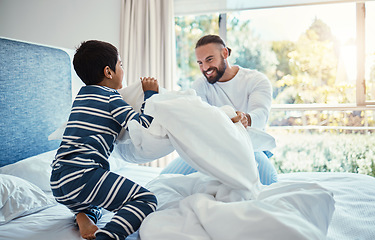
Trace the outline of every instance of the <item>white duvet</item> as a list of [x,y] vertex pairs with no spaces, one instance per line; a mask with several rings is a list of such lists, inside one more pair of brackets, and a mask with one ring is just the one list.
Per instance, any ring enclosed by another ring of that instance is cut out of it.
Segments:
[[[239,123],[233,124],[230,119],[236,114],[231,107],[218,108],[201,101],[194,91],[180,92],[169,92],[162,89],[161,93],[153,96],[146,102],[145,113],[154,117],[152,124],[147,130],[134,121],[129,122],[129,131],[123,131],[119,138],[113,154],[119,156],[126,161],[136,163],[149,162],[164,156],[175,150],[192,166],[199,171],[190,175],[162,175],[149,183],[146,187],[156,194],[158,201],[158,210],[147,217],[142,224],[139,233],[142,240],[190,240],[211,239],[215,240],[270,239],[325,239],[334,210],[333,194],[316,183],[298,182],[282,182],[264,186],[260,183],[253,151],[270,150],[275,147],[274,138],[264,132],[251,128],[246,129]],[[119,91],[123,98],[137,110],[143,102],[143,92],[139,82]],[[52,138],[61,138],[64,126],[51,135]]]
[[[146,185],[158,198],[158,210],[147,217],[140,228],[140,236],[142,240],[157,240],[212,239],[217,240],[240,239],[325,239],[334,208],[334,200],[331,192],[314,183],[292,182],[275,183],[270,186],[261,185],[253,152],[257,150],[266,150],[275,143],[266,134],[258,132],[252,134],[239,123],[234,125],[230,119],[235,113],[230,107],[219,108],[211,106],[204,102],[192,92],[167,92],[150,97],[146,104],[145,113],[155,117],[149,129],[140,128],[136,122],[129,125],[129,135],[127,140],[119,141],[118,150],[123,153],[127,150],[146,157],[150,154],[162,155],[174,149],[191,165],[200,171],[190,175],[162,175]],[[128,150],[131,144],[133,150]]]

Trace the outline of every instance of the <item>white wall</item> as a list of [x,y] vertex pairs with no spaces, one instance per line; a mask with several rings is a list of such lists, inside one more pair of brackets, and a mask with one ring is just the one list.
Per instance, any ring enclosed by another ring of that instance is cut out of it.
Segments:
[[[61,48],[65,49],[72,59],[76,48],[82,41],[93,39],[109,42],[119,49],[120,37],[120,30],[121,0],[0,0],[0,36],[3,37],[35,43]],[[74,99],[79,89],[83,84],[72,67],[72,97]]]
[[95,39],[109,42],[119,48],[120,38],[120,28],[121,0],[0,0],[0,36],[20,40],[52,46],[74,49],[84,40]]

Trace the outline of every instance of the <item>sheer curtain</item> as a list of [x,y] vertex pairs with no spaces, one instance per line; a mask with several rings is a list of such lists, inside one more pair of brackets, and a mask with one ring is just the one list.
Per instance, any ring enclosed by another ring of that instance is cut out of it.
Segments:
[[154,77],[158,79],[160,86],[170,90],[174,89],[176,84],[174,82],[176,69],[175,52],[174,15],[173,0],[122,0],[121,21],[120,44],[120,53],[122,58],[127,85],[139,80],[142,77]]
[[[158,79],[160,86],[170,90],[175,90],[177,85],[175,80],[176,70],[175,30],[174,25],[174,0],[122,0],[120,42],[120,53],[123,63],[125,80],[128,85],[140,80],[140,77],[154,77]],[[150,166],[163,167],[176,157],[178,153],[174,152],[169,155],[158,160],[145,164]]]

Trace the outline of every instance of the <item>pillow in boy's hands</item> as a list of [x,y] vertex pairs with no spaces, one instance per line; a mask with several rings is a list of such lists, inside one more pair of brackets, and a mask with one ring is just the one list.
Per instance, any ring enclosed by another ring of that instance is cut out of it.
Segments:
[[144,101],[144,94],[141,81],[138,81],[126,87],[119,90],[118,91],[124,100],[126,102],[133,107],[134,110],[139,113],[142,105]]

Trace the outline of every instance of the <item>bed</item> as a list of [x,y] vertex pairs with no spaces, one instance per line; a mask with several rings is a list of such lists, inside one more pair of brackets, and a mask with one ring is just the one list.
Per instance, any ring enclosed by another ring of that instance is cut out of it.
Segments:
[[[295,173],[279,175],[279,183],[273,187],[260,186],[254,177],[252,182],[242,178],[247,172],[238,174],[233,178],[231,171],[243,171],[246,167],[240,164],[229,165],[225,162],[232,153],[228,151],[214,152],[205,149],[201,155],[208,159],[215,158],[216,163],[223,161],[224,166],[212,166],[209,161],[189,162],[201,172],[186,176],[175,174],[160,176],[161,168],[143,166],[136,164],[140,158],[150,161],[177,149],[179,154],[186,159],[201,156],[191,148],[201,149],[201,144],[195,145],[193,141],[186,144],[180,139],[191,133],[191,138],[200,137],[191,130],[200,126],[192,126],[188,123],[175,122],[177,126],[164,126],[164,116],[171,117],[171,114],[183,114],[176,109],[163,115],[158,115],[167,99],[165,95],[149,106],[148,110],[157,116],[156,127],[150,130],[153,138],[143,138],[150,132],[145,132],[134,124],[130,129],[133,133],[124,132],[122,147],[115,151],[110,160],[112,170],[127,177],[152,190],[158,198],[159,206],[158,211],[146,218],[139,231],[127,238],[131,240],[143,239],[296,239],[287,236],[303,236],[297,239],[375,239],[375,179],[365,175],[346,173]],[[48,139],[51,134],[59,130],[67,119],[72,101],[72,77],[71,58],[67,52],[61,49],[0,37],[0,113],[2,117],[0,123],[0,168],[1,194],[0,239],[33,239],[44,240],[81,239],[69,210],[54,201],[49,186],[50,165],[60,141]],[[102,226],[111,219],[112,213],[106,211],[98,226]],[[146,151],[156,142],[162,146],[163,151]],[[138,156],[128,156],[124,152],[133,151],[138,148]],[[181,101],[190,93],[179,93]],[[246,170],[253,171],[255,166],[250,164]],[[285,203],[278,209],[271,209],[281,203]],[[166,109],[171,109],[171,105],[165,104]],[[227,188],[241,184],[239,188]],[[242,137],[238,136],[232,141],[236,141]],[[134,142],[129,143],[129,135]],[[269,200],[266,206],[264,199]],[[122,158],[128,158],[127,163]],[[279,211],[283,206],[285,211]],[[294,214],[299,218],[292,218]]]

